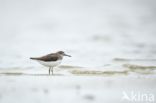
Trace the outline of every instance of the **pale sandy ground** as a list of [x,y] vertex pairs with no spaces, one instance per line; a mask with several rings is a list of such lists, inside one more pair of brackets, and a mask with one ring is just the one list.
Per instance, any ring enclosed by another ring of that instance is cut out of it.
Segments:
[[131,92],[133,92],[138,96],[144,94],[148,95],[147,96],[148,100],[146,102],[146,99],[141,100],[137,99],[134,103],[155,103],[155,101],[149,102],[149,99],[151,94],[155,96],[156,94],[156,79],[135,78],[111,77],[107,77],[85,76],[34,76],[30,76],[24,75],[26,76],[1,76],[0,80],[1,82],[0,89],[0,103],[93,103],[126,103],[131,103],[130,101],[126,99],[122,99],[123,97],[123,92],[125,92],[130,96],[131,96]]
[[[93,103],[156,103],[156,38],[156,9],[156,0],[0,0],[0,103]],[[29,59],[31,56],[41,56],[45,54],[57,51],[58,50],[63,50],[68,54],[72,55],[72,58],[64,58],[62,65],[54,70],[55,75],[51,76],[47,75],[48,71],[46,68]],[[126,93],[131,100],[134,98],[136,101],[123,100],[123,93]],[[151,100],[151,95],[154,95],[154,101]],[[140,96],[147,97],[140,100]]]
[[[58,68],[55,68],[54,73],[56,74],[49,76],[48,73],[48,69],[44,68],[36,68],[19,69],[17,68],[5,70],[0,70],[0,103],[155,103],[156,88],[156,80],[154,70],[153,73],[145,71],[143,72],[137,71],[137,72],[126,69],[128,71],[114,71],[108,70],[110,71],[104,69],[99,71],[96,69],[88,70],[87,68],[67,66],[62,65]],[[124,99],[124,93],[126,93],[129,99]],[[140,69],[141,67],[134,66],[136,67],[132,69]],[[135,99],[133,99],[135,95]],[[154,68],[156,67],[151,67]]]
[[151,102],[149,99],[151,94],[155,96],[156,94],[156,83],[155,85],[156,79],[133,78],[113,77],[105,77],[85,76],[1,76],[0,81],[1,81],[0,90],[0,103],[132,103],[128,100],[123,98],[123,92],[126,92],[128,96],[130,96],[131,99],[131,92],[134,92],[137,96],[146,94],[147,95],[147,99],[139,100],[140,97],[135,97],[138,99],[133,103],[155,103],[155,100]]

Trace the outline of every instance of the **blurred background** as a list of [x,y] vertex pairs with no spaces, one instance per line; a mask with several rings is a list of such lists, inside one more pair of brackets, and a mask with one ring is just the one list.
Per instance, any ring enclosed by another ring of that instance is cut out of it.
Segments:
[[[156,0],[0,0],[0,83],[0,103],[49,103],[53,102],[60,103],[102,103],[127,103],[154,103],[154,98],[151,102],[151,94],[155,99],[156,91],[156,14]],[[47,68],[29,59],[31,57],[36,57],[41,56],[61,50],[73,57],[69,58],[64,58],[62,65],[54,70],[54,75],[49,76]],[[137,101],[122,100],[123,93],[129,96],[138,96]],[[147,99],[140,100],[140,97],[147,97]]]
[[113,60],[119,58],[136,60],[137,59],[143,59],[143,64],[152,64],[156,63],[152,60],[156,58],[156,39],[155,41],[156,35],[156,5],[155,7],[156,1],[154,0],[21,0],[0,0],[0,64],[0,68],[22,67],[26,67],[39,66],[35,62],[31,62],[28,57],[37,56],[41,56],[53,52],[60,50],[64,51],[68,54],[72,55],[72,58],[66,58],[63,63],[64,64],[72,65],[76,66],[93,67],[100,67],[109,64],[114,65]]

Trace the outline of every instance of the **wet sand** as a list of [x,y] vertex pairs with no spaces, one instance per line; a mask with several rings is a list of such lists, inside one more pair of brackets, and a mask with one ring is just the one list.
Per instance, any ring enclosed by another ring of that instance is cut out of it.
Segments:
[[[152,94],[154,97],[156,94],[156,80],[154,72],[156,68],[154,65],[149,67],[145,66],[131,65],[126,64],[123,66],[128,68],[120,71],[108,70],[104,68],[102,70],[96,69],[89,69],[84,67],[64,65],[54,69],[54,75],[48,75],[48,69],[43,67],[44,68],[27,68],[23,69],[19,68],[7,69],[0,70],[0,79],[1,83],[0,88],[0,103],[13,103],[11,102],[18,103],[49,103],[53,102],[58,103],[81,103],[79,102],[86,103],[91,103],[89,102],[98,103],[104,102],[113,103],[130,103],[131,101],[123,98],[125,92],[131,99],[131,93],[134,92],[133,94],[138,96],[146,94],[148,96]],[[147,103],[150,97],[147,97],[147,101],[145,100],[141,100],[137,98],[133,101],[136,102]],[[154,101],[152,102],[149,103],[154,103]],[[154,71],[152,72],[148,70]]]
[[[58,1],[50,0],[26,0],[28,1],[10,0],[4,1],[0,0],[0,5],[0,73],[0,103],[156,103],[151,96],[152,96],[156,99],[156,42],[156,13],[155,7],[156,1],[152,0],[62,0]],[[48,75],[48,69],[29,59],[31,57],[41,56],[58,50],[62,50],[71,55],[73,58],[65,58],[59,67],[54,69],[54,75]],[[129,100],[125,99],[121,100],[127,93]],[[133,101],[133,96],[135,97]]]
[[[130,103],[130,101],[126,99],[123,99],[123,92],[126,92],[129,97],[131,92],[146,94],[151,94],[156,95],[156,79],[150,78],[143,78],[145,77],[140,78],[120,76],[88,76],[68,76],[55,74],[54,76],[50,76],[46,74],[17,74],[11,73],[13,74],[9,74],[1,75],[0,78],[1,83],[0,88],[0,103],[13,103],[11,102],[18,103],[49,103],[53,102],[58,103],[81,103],[79,102],[86,103],[91,103],[89,102],[98,103],[104,102],[111,103]],[[140,103],[147,103],[147,101],[143,101]],[[153,103],[155,102],[150,102]]]

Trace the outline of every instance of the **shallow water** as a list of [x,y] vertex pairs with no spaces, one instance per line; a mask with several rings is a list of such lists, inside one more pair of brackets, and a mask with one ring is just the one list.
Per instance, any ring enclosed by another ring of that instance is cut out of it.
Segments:
[[[72,58],[64,58],[63,65],[68,65],[74,68],[78,66],[92,69],[93,67],[96,72],[95,75],[99,71],[107,71],[103,74],[109,74],[110,69],[113,73],[116,71],[123,71],[132,70],[131,66],[125,67],[125,64],[132,65],[138,65],[142,67],[145,66],[150,71],[140,70],[149,75],[155,71],[151,66],[156,67],[156,48],[156,42],[155,40],[156,36],[156,32],[155,25],[156,27],[155,12],[155,1],[153,0],[145,1],[147,0],[141,0],[137,1],[133,0],[129,1],[119,0],[119,2],[111,0],[107,1],[100,0],[96,1],[96,5],[93,1],[88,2],[83,0],[77,1],[73,1],[67,0],[66,2],[62,1],[36,1],[39,3],[29,1],[25,2],[19,2],[18,0],[15,2],[2,2],[1,0],[0,7],[1,7],[0,12],[1,13],[0,20],[1,24],[0,25],[0,69],[9,69],[11,70],[16,68],[20,69],[39,68],[43,68],[42,66],[33,61],[29,60],[29,57],[36,56],[41,56],[59,50],[63,50],[72,56]],[[69,72],[74,74],[76,73],[80,74],[80,73],[84,74],[84,71],[90,74],[95,74],[89,70],[80,71],[74,70]],[[133,73],[137,71],[133,69]],[[138,75],[138,73],[134,75]]]
[[[155,7],[156,1],[154,0],[76,0],[60,0],[56,1],[52,0],[4,0],[0,0],[0,82],[0,103],[52,103],[50,102],[59,103],[102,103],[100,102],[109,103],[129,103],[132,101],[126,100],[122,100],[123,92],[130,94],[131,92],[138,96],[139,95],[152,95],[156,98],[156,39],[156,11]],[[61,65],[54,69],[54,75],[48,75],[48,68],[44,67],[38,63],[29,59],[31,57],[38,57],[58,50],[62,50],[73,57],[69,58],[65,57]],[[150,102],[145,100],[140,100],[136,98],[136,103],[155,103],[155,100]],[[147,98],[148,101],[151,98]]]

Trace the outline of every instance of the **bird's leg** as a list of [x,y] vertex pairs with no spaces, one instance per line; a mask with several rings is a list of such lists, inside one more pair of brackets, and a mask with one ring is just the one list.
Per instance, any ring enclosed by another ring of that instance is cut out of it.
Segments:
[[52,69],[51,68],[52,74],[53,76],[53,67],[51,67]]
[[49,66],[49,76],[50,74],[51,66],[50,68]]

